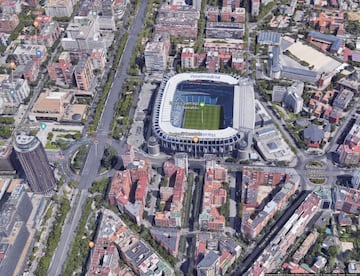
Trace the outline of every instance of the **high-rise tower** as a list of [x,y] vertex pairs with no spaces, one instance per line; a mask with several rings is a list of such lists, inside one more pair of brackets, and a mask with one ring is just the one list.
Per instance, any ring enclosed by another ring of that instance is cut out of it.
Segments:
[[24,171],[30,186],[31,190],[36,193],[47,193],[51,191],[56,185],[56,181],[52,170],[50,166],[44,149],[41,143],[36,136],[29,135],[25,133],[21,133],[16,136],[14,146],[16,153]]

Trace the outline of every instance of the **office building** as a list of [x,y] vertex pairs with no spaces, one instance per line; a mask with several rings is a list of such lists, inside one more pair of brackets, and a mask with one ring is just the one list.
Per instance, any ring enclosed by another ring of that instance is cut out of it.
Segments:
[[232,8],[230,7],[223,6],[220,12],[221,21],[224,22],[231,22],[232,18]]
[[295,242],[298,237],[303,234],[305,229],[311,220],[316,214],[320,210],[321,200],[319,197],[314,194],[309,194],[280,230],[275,237],[263,251],[249,270],[250,275],[264,275],[267,273],[271,273],[277,270],[282,263],[286,255],[288,250]]
[[327,51],[333,54],[339,54],[343,51],[345,47],[345,43],[343,39],[336,36],[324,34],[319,32],[314,31],[310,31],[307,36],[307,42],[311,44],[323,50],[323,51]]
[[[287,170],[268,167],[258,169],[256,168],[246,167],[243,171],[242,196],[243,202],[241,226],[241,232],[245,235],[254,239],[274,216],[276,212],[280,211],[284,207],[291,195],[295,193],[300,184],[300,178],[294,169],[287,169]],[[264,201],[271,192],[272,194],[272,200]],[[263,192],[266,189],[268,191],[265,195]],[[258,212],[254,213],[256,209]]]
[[181,67],[184,68],[195,68],[195,56],[194,49],[192,48],[183,48],[181,55]]
[[[94,240],[95,245],[90,254],[90,264],[87,273],[89,276],[104,275],[159,275],[174,276],[174,270],[153,251],[155,250],[139,240],[137,234],[132,232],[120,218],[113,212],[107,209],[104,209],[100,218],[98,230],[95,241]],[[129,271],[128,267],[124,269],[119,266],[119,257],[133,270],[134,274]]]
[[303,100],[301,96],[300,96],[296,93],[289,93],[285,98],[284,104],[285,102],[285,107],[295,114],[297,114],[301,112],[303,107]]
[[37,7],[40,1],[41,0],[25,0],[25,1],[30,7],[35,8]]
[[151,236],[164,248],[165,248],[167,252],[175,257],[177,257],[180,237],[180,233],[177,229],[165,228],[151,228],[150,231]]
[[244,54],[240,51],[236,51],[232,53],[231,63],[231,67],[241,72],[245,70],[246,63],[244,59]]
[[37,16],[34,21],[39,23],[38,24],[35,34],[28,34],[24,35],[23,39],[22,39],[25,44],[34,44],[43,45],[47,47],[47,48],[51,48],[54,44],[57,39],[59,39],[61,32],[60,27],[58,22],[53,20],[51,16],[40,15],[42,16]]
[[81,121],[86,115],[87,105],[83,104],[75,104],[75,95],[74,91],[58,92],[54,92],[46,91],[42,93],[41,92],[31,111],[29,115],[29,119],[33,121],[40,120],[52,120],[60,122],[66,122],[81,123]]
[[147,42],[144,53],[146,70],[149,72],[154,71],[165,71],[167,67],[167,59],[169,54],[170,46],[170,39],[169,35],[166,33],[162,35],[155,35],[151,42]]
[[16,270],[20,275],[25,265],[20,262],[24,253],[23,251],[28,240],[29,234],[26,223],[32,211],[33,206],[29,197],[25,190],[24,185],[17,181],[12,181],[6,185],[2,184],[2,191],[1,197],[0,224],[0,275],[15,275]]
[[0,32],[9,33],[11,33],[16,27],[19,23],[19,20],[17,15],[15,14],[9,15],[11,14],[1,14],[0,17]]
[[74,51],[78,50],[82,52],[85,51],[90,51],[93,49],[107,49],[110,45],[106,41],[103,35],[100,31],[99,24],[97,17],[93,17],[90,13],[88,16],[75,16],[72,22],[69,23],[66,30],[66,37],[61,38],[61,44],[64,50],[69,51]]
[[345,187],[336,186],[333,192],[333,194],[335,205],[335,209],[339,211],[342,211],[346,213],[358,215],[360,214],[360,191],[356,189]]
[[196,265],[197,275],[206,276],[215,276],[219,275],[220,270],[219,272],[220,259],[218,254],[213,251],[210,251],[209,253],[205,255],[203,259]]
[[[322,33],[326,33],[327,32],[332,33],[341,31],[345,27],[343,26],[344,22],[344,14],[341,12],[322,12],[315,16],[310,16],[309,21],[310,25],[311,25],[317,29]],[[341,35],[341,33],[337,33],[337,35]]]
[[[225,217],[219,213],[217,208],[221,206],[226,203],[227,197],[227,191],[223,187],[222,182],[226,180],[227,174],[226,169],[216,164],[215,167],[208,168],[205,174],[204,186],[202,207],[201,212],[199,216],[199,222],[200,228],[204,230],[208,230],[223,231],[225,227]],[[216,169],[218,171],[216,174]]]
[[207,21],[212,22],[217,22],[219,18],[220,14],[219,12],[219,8],[218,7],[208,6],[207,9],[206,13]]
[[73,5],[75,1],[73,0],[47,0],[46,3],[45,9],[46,15],[54,17],[70,17],[73,11]]
[[127,170],[121,171],[115,171],[114,174],[108,195],[109,202],[113,205],[116,205],[120,212],[127,214],[133,221],[139,225],[141,225],[145,203],[145,198],[147,193],[148,185],[150,182],[152,172],[150,163],[144,160],[140,160],[129,165]]
[[0,174],[16,173],[15,172],[16,168],[17,170],[17,165],[16,160],[15,153],[12,146],[8,145],[9,146],[0,146]]
[[251,0],[251,15],[254,17],[258,16],[260,11],[260,0]]
[[132,145],[127,145],[124,152],[121,156],[122,161],[123,163],[123,165],[126,169],[129,165],[129,164],[133,163],[135,159],[135,154],[134,149]]
[[30,61],[28,61],[25,66],[23,71],[23,75],[24,79],[30,82],[32,82],[36,81],[37,78],[39,73],[39,68],[38,63],[32,60]]
[[272,47],[271,51],[268,56],[268,74],[271,78],[278,79],[280,78],[281,70],[282,68],[280,62],[280,48],[276,46],[275,46],[273,47]]
[[193,39],[197,39],[198,25],[198,19],[200,18],[200,14],[199,10],[194,9],[190,6],[175,6],[163,3],[159,9],[158,14],[154,28],[155,33],[167,33],[178,38],[180,37]]
[[205,52],[207,52],[214,51],[224,55],[229,54],[231,55],[243,49],[243,40],[233,39],[224,39],[220,41],[217,39],[206,38],[208,39],[205,39],[204,48]]
[[272,91],[272,102],[281,103],[283,102],[287,94],[287,87],[285,86],[278,86],[274,85]]
[[187,168],[187,156],[180,165],[179,162],[174,162],[176,163],[175,167],[176,169],[174,185],[173,187],[170,187],[168,181],[168,186],[160,188],[161,203],[170,205],[168,209],[164,210],[165,211],[156,212],[154,220],[155,220],[155,225],[163,227],[181,227],[181,216],[183,205],[183,201],[185,193],[187,186],[186,176]]
[[246,13],[245,8],[236,7],[232,14],[232,15],[234,22],[239,23],[244,23],[246,18]]
[[341,144],[338,148],[337,150],[338,158],[339,163],[344,164],[358,164],[360,161],[360,146],[356,145],[353,145]]
[[348,272],[351,274],[360,274],[360,262],[349,262],[348,267]]
[[343,88],[351,90],[351,91],[356,93],[357,92],[360,90],[360,71],[356,69],[351,74],[340,79],[337,83],[340,87],[341,88]]
[[293,258],[293,262],[297,263],[297,264],[304,258],[311,247],[316,241],[319,235],[320,234],[316,231],[314,231],[309,234],[301,245],[298,249],[294,254],[292,258]]
[[19,105],[24,102],[25,99],[29,96],[30,92],[30,88],[28,84],[27,80],[21,79],[20,78],[12,79],[11,76],[5,75],[0,75],[0,107],[3,103],[4,106],[9,106],[14,107]]
[[16,135],[14,146],[18,158],[24,171],[30,187],[33,192],[37,193],[41,193],[45,194],[49,192],[56,187],[56,182],[53,171],[50,166],[44,149],[41,143],[36,136],[32,136],[28,134],[24,133],[20,133]]
[[20,14],[22,10],[21,7],[21,0],[2,0],[1,3],[1,9],[3,14],[10,14],[8,15],[16,14]]
[[349,90],[345,89],[344,89],[340,92],[339,92],[335,99],[333,103],[333,106],[338,108],[342,110],[347,108],[348,105],[352,99],[354,95],[354,93]]
[[360,170],[358,169],[354,171],[351,182],[353,188],[356,189],[360,189]]
[[[47,54],[47,50],[45,46],[44,45],[26,44],[19,44],[16,48],[13,54],[16,64],[19,64],[24,65],[29,61],[33,60],[41,64],[46,60]],[[36,54],[40,51],[41,55],[39,56]]]
[[208,71],[209,72],[213,73],[218,72],[218,71],[220,68],[220,61],[219,54],[220,53],[211,51],[207,53],[206,62],[206,67]]
[[74,72],[76,83],[78,89],[87,91],[91,89],[92,81],[93,83],[94,77],[92,63],[89,57],[87,56],[83,56],[75,67]]
[[55,81],[60,84],[66,86],[71,86],[75,83],[74,74],[74,66],[69,62],[67,62],[63,60],[59,60],[59,62],[57,63],[52,63],[47,66],[48,73],[51,80]]
[[223,39],[239,39],[243,38],[245,29],[244,28],[244,24],[240,23],[228,22],[207,22],[206,27],[206,38]]

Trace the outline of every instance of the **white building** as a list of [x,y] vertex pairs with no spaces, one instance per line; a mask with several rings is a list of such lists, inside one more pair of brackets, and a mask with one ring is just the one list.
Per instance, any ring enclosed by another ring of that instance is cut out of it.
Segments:
[[351,182],[353,188],[358,189],[360,188],[360,171],[359,169],[354,171],[353,176]]
[[0,75],[0,105],[1,107],[10,106],[18,106],[19,104],[24,102],[24,99],[28,97],[30,93],[30,88],[28,84],[27,80],[21,79],[22,78],[15,79],[11,82],[11,77],[7,75]]
[[285,102],[284,100],[285,107],[291,111],[296,114],[301,112],[303,107],[303,99],[297,93],[291,92],[290,94],[289,92],[285,98]]
[[184,68],[195,68],[195,58],[194,49],[192,48],[183,48],[181,56],[181,67]]
[[45,11],[46,15],[54,17],[70,17],[73,11],[73,7],[74,3],[75,0],[48,0],[46,5],[45,7]]
[[66,33],[67,37],[61,39],[62,46],[64,50],[79,50],[84,51],[91,50],[95,48],[100,49],[98,48],[107,49],[106,41],[102,37],[100,31],[98,19],[100,17],[94,17],[91,15],[86,16],[75,16],[73,21],[67,26]]
[[151,42],[148,42],[146,45],[144,54],[146,70],[149,71],[165,71],[167,66],[167,56],[166,45],[164,42],[160,41],[155,41]]
[[290,87],[273,86],[272,100],[273,102],[277,102],[281,103],[288,109],[295,114],[300,113],[303,107],[303,100],[302,96],[304,87],[304,83],[299,81],[295,81]]
[[[38,60],[41,64],[46,59],[47,51],[46,46],[42,45],[24,44],[19,44],[16,48],[13,54],[14,57],[17,64],[20,64],[25,65],[30,61],[34,60]],[[37,53],[39,50],[42,56],[38,56]]]

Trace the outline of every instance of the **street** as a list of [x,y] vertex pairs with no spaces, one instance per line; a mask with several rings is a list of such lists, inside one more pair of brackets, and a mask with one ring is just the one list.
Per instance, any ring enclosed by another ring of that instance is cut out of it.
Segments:
[[88,195],[87,189],[88,189],[96,178],[100,167],[100,162],[108,136],[111,122],[114,115],[114,111],[115,105],[120,95],[121,89],[127,75],[127,66],[130,62],[131,57],[145,18],[145,14],[148,0],[143,0],[141,3],[137,13],[121,58],[119,64],[122,65],[118,69],[112,86],[105,104],[96,135],[97,145],[91,144],[90,146],[89,153],[85,162],[78,187],[82,190],[78,202],[71,208],[75,208],[72,223],[64,225],[59,245],[55,253],[51,264],[48,271],[48,275],[52,275],[56,276],[61,274],[62,269],[71,245],[74,235],[82,214],[82,208]]

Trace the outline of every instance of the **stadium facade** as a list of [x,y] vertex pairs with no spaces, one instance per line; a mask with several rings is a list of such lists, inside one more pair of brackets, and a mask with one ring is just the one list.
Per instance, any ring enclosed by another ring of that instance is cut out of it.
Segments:
[[[158,140],[162,150],[169,153],[178,152],[186,152],[193,156],[201,156],[205,154],[216,154],[220,156],[228,155],[245,150],[251,145],[253,132],[255,123],[255,105],[253,85],[248,80],[235,78],[229,75],[221,74],[195,73],[182,73],[172,76],[166,76],[161,83],[155,103],[154,108],[152,125],[154,135]],[[221,128],[212,130],[206,129],[194,129],[184,128],[184,119],[188,108],[199,106],[200,109],[204,104],[221,106]]]

